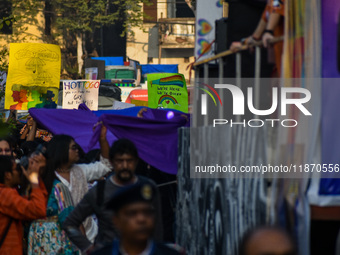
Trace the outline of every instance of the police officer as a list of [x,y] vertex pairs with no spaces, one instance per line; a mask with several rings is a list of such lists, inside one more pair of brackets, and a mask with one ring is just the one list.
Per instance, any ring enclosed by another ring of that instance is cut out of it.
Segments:
[[115,240],[110,244],[91,254],[124,255],[156,255],[160,254],[165,255],[178,255],[180,253],[166,245],[155,242],[152,238],[155,225],[155,213],[154,202],[156,190],[155,187],[147,183],[140,182],[129,186],[123,187],[114,194],[107,204],[107,208],[114,211],[112,219],[113,223],[119,234],[119,238]]

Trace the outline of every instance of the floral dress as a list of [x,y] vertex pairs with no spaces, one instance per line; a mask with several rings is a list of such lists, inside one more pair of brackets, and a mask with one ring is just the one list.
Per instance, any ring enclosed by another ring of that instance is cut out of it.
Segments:
[[74,208],[71,195],[67,187],[57,179],[55,179],[52,190],[48,200],[47,209],[47,219],[37,220],[32,222],[28,237],[28,255],[34,255],[39,254],[43,255],[47,254],[52,255],[62,254],[69,255],[76,255],[80,254],[78,250],[70,241],[63,230],[61,230],[61,226],[66,218]]

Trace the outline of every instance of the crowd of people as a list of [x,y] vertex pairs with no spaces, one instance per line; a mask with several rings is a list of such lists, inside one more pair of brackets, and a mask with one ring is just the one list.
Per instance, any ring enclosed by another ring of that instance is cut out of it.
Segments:
[[[100,150],[85,154],[72,137],[67,135],[47,135],[52,139],[42,139],[37,130],[37,123],[29,116],[25,126],[17,128],[19,134],[0,139],[0,254],[6,255],[17,254],[114,254],[130,255],[144,254],[185,254],[184,249],[165,238],[167,230],[162,217],[167,217],[167,209],[162,211],[162,197],[156,184],[152,179],[138,174],[139,158],[137,149],[133,142],[127,139],[118,139],[110,146],[107,140],[107,128],[102,124],[99,141]],[[268,228],[257,234],[247,234],[240,247],[242,254],[273,254],[256,252],[259,247],[266,252],[279,252],[274,254],[295,254],[294,245],[288,237],[277,229]],[[251,241],[263,232],[268,235],[276,242],[283,245],[255,245],[259,242]],[[91,160],[85,158],[92,154]]]
[[[120,240],[117,254],[141,254],[144,250],[158,254],[180,254],[176,250],[157,242],[163,241],[160,197],[155,182],[148,178],[136,174],[136,169],[139,161],[138,152],[133,142],[126,139],[119,139],[110,146],[106,138],[107,129],[102,125],[100,139],[100,153],[93,153],[92,163],[84,163],[85,154],[72,137],[67,135],[55,135],[50,139],[42,139],[37,132],[37,123],[29,116],[24,127],[20,128],[16,140],[14,135],[0,139],[0,254],[91,254],[110,246],[114,240]],[[98,254],[112,254],[112,252],[103,253]]]

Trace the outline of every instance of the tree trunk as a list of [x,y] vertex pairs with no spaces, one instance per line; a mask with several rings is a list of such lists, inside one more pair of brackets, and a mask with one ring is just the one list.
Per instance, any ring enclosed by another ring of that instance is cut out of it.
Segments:
[[76,39],[77,41],[77,57],[78,69],[78,73],[80,74],[82,73],[83,63],[84,65],[83,54],[83,48],[82,39],[82,35],[81,33],[77,33]]

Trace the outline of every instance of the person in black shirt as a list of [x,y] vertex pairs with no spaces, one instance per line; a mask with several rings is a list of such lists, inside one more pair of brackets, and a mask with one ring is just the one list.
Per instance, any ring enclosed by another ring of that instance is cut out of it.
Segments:
[[155,226],[155,218],[156,214],[154,206],[155,193],[156,191],[155,187],[147,183],[138,183],[121,188],[112,196],[106,207],[114,212],[112,219],[119,233],[119,238],[115,240],[110,244],[92,253],[94,255],[109,255],[113,254],[120,255],[134,255],[138,254],[149,255],[178,255],[180,253],[166,245],[154,241],[152,237]]
[[[134,144],[129,139],[119,139],[114,143],[110,149],[110,153],[109,157],[114,170],[114,175],[112,175],[105,180],[100,182],[86,193],[84,197],[67,218],[62,226],[71,241],[83,252],[87,252],[87,253],[100,248],[111,242],[118,235],[112,223],[112,219],[113,211],[106,208],[106,203],[119,188],[129,185],[139,183],[147,183],[154,187],[156,187],[155,183],[150,179],[140,176],[135,175],[135,171],[138,163],[138,153]],[[94,214],[95,214],[98,221],[98,234],[95,239],[95,243],[91,243],[81,231],[79,228],[85,219]],[[157,220],[157,226],[155,234],[158,238],[158,240],[162,240],[162,228],[161,219],[158,215]],[[160,198],[158,192],[156,192],[155,207],[160,216],[161,212]]]

